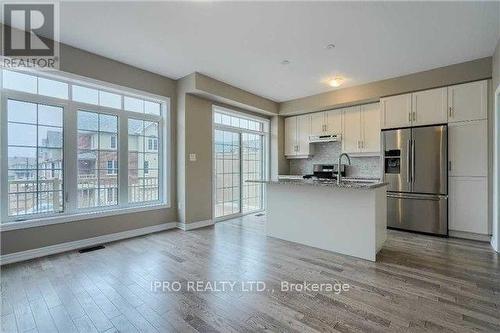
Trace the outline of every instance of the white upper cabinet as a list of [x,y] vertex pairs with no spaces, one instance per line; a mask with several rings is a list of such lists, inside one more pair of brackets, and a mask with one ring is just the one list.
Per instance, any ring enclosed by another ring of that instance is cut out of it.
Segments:
[[434,89],[412,93],[412,125],[415,126],[439,124],[447,123],[448,118],[447,117],[447,88],[442,88]]
[[352,153],[359,153],[361,150],[361,143],[362,139],[361,134],[361,114],[359,106],[356,106],[343,109],[343,127],[342,144],[342,148],[343,152]]
[[311,134],[311,119],[310,115],[303,115],[297,117],[297,123],[298,133],[297,137],[298,145],[297,156],[308,156],[312,153],[311,148],[309,141],[309,137]]
[[284,128],[285,134],[285,155],[287,156],[296,155],[297,147],[297,122],[296,117],[288,117],[286,118],[285,119],[285,124]]
[[311,134],[311,115],[303,115],[301,116],[289,117],[285,118],[285,155],[290,158],[307,158],[312,152],[311,147],[309,143],[309,137]]
[[343,111],[343,125],[342,148],[343,152],[350,153],[374,153],[379,154],[380,150],[380,114],[379,103],[374,103],[360,106],[345,108]]
[[342,109],[338,109],[336,110],[327,111],[325,112],[326,118],[326,132],[336,134],[340,134],[342,131]]
[[487,82],[486,80],[480,81],[457,85],[448,87],[448,122],[454,122],[487,119]]
[[315,113],[311,114],[311,135],[321,135],[325,133],[326,131],[326,116],[325,112],[317,112],[319,113]]
[[450,123],[448,127],[449,163],[449,176],[459,176],[482,177],[486,177],[488,173],[488,148],[487,141],[488,137],[487,124],[487,120],[454,123]]
[[311,135],[335,134],[340,134],[342,130],[342,110],[340,109],[328,111],[315,113],[311,113]]
[[382,98],[380,98],[381,107],[381,129],[393,128],[406,127],[411,126],[412,113],[411,106],[411,100],[412,102],[411,94],[405,94],[401,95]]
[[381,151],[380,142],[381,133],[380,122],[380,108],[379,103],[372,103],[374,104],[361,105],[361,124],[362,134],[361,151],[367,153],[378,153]]

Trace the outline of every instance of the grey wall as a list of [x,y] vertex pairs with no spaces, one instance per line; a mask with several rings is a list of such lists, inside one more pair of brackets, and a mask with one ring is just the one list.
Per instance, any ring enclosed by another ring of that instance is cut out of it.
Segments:
[[69,46],[61,45],[60,70],[66,72],[119,85],[171,98],[171,115],[172,123],[170,136],[171,140],[171,175],[169,192],[171,200],[171,208],[132,214],[124,214],[116,216],[45,226],[1,232],[1,245],[0,250],[2,255],[15,252],[71,241],[145,227],[170,222],[177,221],[176,178],[176,151],[175,147],[176,117],[176,82],[168,78],[149,72]]
[[492,58],[492,72],[493,92],[494,92],[500,84],[500,38],[497,43],[496,48],[494,54]]
[[[241,112],[268,118],[277,111],[277,104],[271,101],[231,86],[198,73],[192,73],[178,81],[177,90],[177,147],[178,151],[177,172],[178,214],[180,222],[186,224],[210,220],[212,219],[212,174],[213,167],[212,156],[212,111],[214,104]],[[189,153],[197,154],[197,161],[189,161]]]
[[492,72],[492,58],[488,57],[480,59],[403,76],[352,87],[337,90],[284,102],[280,104],[279,115],[288,115],[318,111],[350,105],[376,101],[382,97],[455,84],[478,80],[491,78]]
[[[329,142],[325,143],[314,143],[314,154],[311,158],[305,159],[290,159],[290,174],[295,175],[299,175],[312,174],[314,164],[336,164],[342,149],[340,142]],[[351,166],[349,166],[347,171],[346,176],[351,177],[378,178],[381,177],[380,157],[361,157],[351,156]]]
[[[494,130],[495,132],[493,137],[495,141],[494,147],[495,151],[494,156],[496,156],[496,174],[496,192],[493,198],[494,205],[493,208],[497,211],[492,213],[493,217],[492,230],[493,234],[492,243],[493,248],[498,252],[500,252],[500,182],[500,110],[500,101],[498,105],[493,105],[493,112]],[[492,96],[491,101],[495,104],[495,93],[500,84],[500,38],[497,43],[492,62]]]

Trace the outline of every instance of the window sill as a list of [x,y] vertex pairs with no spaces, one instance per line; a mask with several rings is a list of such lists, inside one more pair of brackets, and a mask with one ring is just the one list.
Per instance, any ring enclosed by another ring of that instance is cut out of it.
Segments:
[[44,226],[78,221],[126,214],[141,212],[156,210],[160,209],[171,208],[170,204],[162,204],[164,203],[147,206],[137,207],[130,207],[104,211],[80,213],[58,216],[54,216],[43,218],[32,219],[24,221],[17,221],[7,222],[0,225],[0,232],[43,226]]

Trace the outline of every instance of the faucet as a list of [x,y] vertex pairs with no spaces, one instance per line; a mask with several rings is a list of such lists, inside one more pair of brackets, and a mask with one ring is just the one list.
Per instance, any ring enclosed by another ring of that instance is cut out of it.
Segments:
[[348,163],[348,165],[351,165],[351,161],[349,155],[346,153],[341,153],[338,159],[338,166],[337,181],[337,185],[340,185],[341,179],[341,168],[342,158],[344,155],[347,159]]

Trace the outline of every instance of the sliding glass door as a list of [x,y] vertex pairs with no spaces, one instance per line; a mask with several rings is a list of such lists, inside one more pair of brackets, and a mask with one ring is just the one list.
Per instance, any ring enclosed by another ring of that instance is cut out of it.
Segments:
[[240,213],[241,202],[240,193],[241,186],[240,157],[240,133],[224,130],[215,130],[215,135],[214,139],[215,147],[215,217],[228,216]]
[[254,212],[264,209],[264,188],[262,184],[249,183],[246,181],[264,179],[266,175],[266,151],[265,147],[267,122],[245,118],[237,114],[231,114],[214,111],[214,213],[216,219],[224,219]]
[[241,133],[242,163],[242,178],[243,182],[242,187],[242,210],[244,214],[263,209],[263,184],[252,183],[248,183],[247,180],[259,180],[264,178],[263,147],[263,136],[257,134]]

